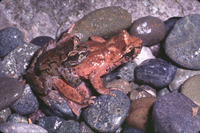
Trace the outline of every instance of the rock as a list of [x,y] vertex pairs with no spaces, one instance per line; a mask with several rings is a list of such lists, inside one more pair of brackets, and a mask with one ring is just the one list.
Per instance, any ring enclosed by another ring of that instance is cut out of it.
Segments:
[[125,10],[118,6],[109,6],[111,7],[107,7],[95,10],[96,11],[91,12],[83,17],[82,19],[77,22],[72,32],[74,34],[72,35],[78,36],[81,40],[82,41],[87,41],[88,39],[91,35],[95,35],[100,36],[104,38],[107,38],[119,32],[120,30],[128,28],[131,24],[131,15]]
[[60,118],[57,116],[50,116],[48,117],[43,117],[38,120],[37,125],[41,126],[42,127],[48,131],[48,132],[52,132],[52,133],[57,131],[60,127],[61,125],[65,120],[61,118]]
[[164,22],[160,19],[156,17],[151,16],[147,16],[138,19],[132,23],[130,30],[130,35],[135,36],[141,39],[143,42],[142,41],[143,46],[147,46],[152,45],[158,43],[165,37],[166,31],[165,25]]
[[126,121],[127,125],[144,131],[149,131],[149,128],[152,128],[151,121],[150,123],[151,117],[151,108],[156,100],[158,99],[154,97],[144,97],[142,98],[141,98],[131,101],[129,112],[127,116]]
[[16,48],[6,56],[4,58],[2,61],[2,66],[3,70],[2,72],[3,76],[7,76],[11,74],[16,74],[18,78],[24,73],[27,68],[30,61],[34,54],[40,47],[32,44],[24,43],[23,44],[19,46]]
[[54,39],[48,36],[39,36],[35,38],[30,41],[30,43],[37,45],[42,47],[43,45],[51,41],[51,40],[55,40]]
[[55,133],[68,133],[66,132],[73,133],[80,133],[79,126],[79,122],[73,120],[70,120],[66,121],[62,122],[62,123],[60,127]]
[[164,46],[166,54],[175,62],[179,65],[186,68],[193,69],[197,70],[200,69],[200,48],[199,50],[200,44],[200,40],[198,34],[195,34],[199,32],[200,32],[200,25],[199,23],[200,19],[200,15],[198,14],[193,14],[185,17],[176,22],[176,23],[170,33],[166,39],[165,45]]
[[40,118],[47,116],[41,111],[43,110],[38,109],[37,110],[36,109],[34,113],[33,111],[33,113],[29,115],[29,117],[32,123],[36,123],[39,119]]
[[5,123],[10,115],[11,115],[11,111],[9,107],[0,111],[0,124]]
[[166,38],[168,34],[178,20],[182,18],[183,17],[172,17],[170,18],[165,21],[164,21],[166,29],[166,36],[165,36]]
[[174,78],[176,73],[177,67],[169,63],[168,62],[158,58],[159,59],[152,59],[146,60],[139,65],[135,68],[135,73],[136,81],[140,82],[141,83],[149,84],[150,86],[157,87],[161,88],[166,86],[169,85]]
[[180,93],[173,92],[173,93],[166,94],[166,95],[160,98],[154,103],[152,115],[154,117],[152,117],[154,125],[154,129],[155,133],[169,133],[182,132],[189,133],[189,132],[193,133],[197,132],[196,133],[200,131],[200,115],[199,106],[198,106],[191,100],[182,94]]
[[170,90],[172,91],[178,89],[179,89],[180,85],[184,83],[187,79],[195,75],[196,75],[200,74],[200,71],[190,70],[178,68],[174,79],[173,80],[169,85]]
[[158,91],[157,96],[157,98],[159,98],[171,92],[169,91],[166,87]]
[[0,78],[3,77],[2,74],[2,62],[0,58]]
[[146,133],[144,131],[134,128],[130,127],[127,127],[123,129],[121,133]]
[[34,111],[38,109],[39,105],[39,103],[36,97],[33,93],[29,85],[27,84],[26,83],[24,91],[21,97],[14,103],[10,106],[11,108],[12,109],[21,115],[25,115],[33,113]]
[[153,55],[153,56],[158,57],[165,55],[163,54],[164,52],[164,50],[161,46],[159,42],[158,44],[153,45],[149,47]]
[[19,29],[12,27],[6,27],[8,28],[1,29],[0,32],[0,57],[3,57],[15,48],[23,43],[24,38],[22,33]]
[[116,68],[115,70],[114,70],[109,73],[105,75],[101,76],[101,80],[103,85],[106,86],[108,83],[118,79],[117,76],[119,72]]
[[135,61],[137,65],[139,65],[144,61],[150,59],[155,59],[155,57],[152,53],[150,49],[151,48],[145,47],[143,45],[141,52],[134,60]]
[[14,102],[20,98],[22,94],[24,89],[23,86],[19,80],[12,78],[6,77],[2,77],[4,78],[0,78],[0,110],[2,110],[8,107],[14,103]]
[[86,125],[85,122],[80,122],[80,133],[94,133],[91,129],[91,128]]
[[17,133],[28,132],[32,131],[30,132],[35,132],[48,133],[47,130],[46,130],[43,128],[39,126],[34,124],[19,123],[9,122],[5,122],[7,123],[0,124],[0,131],[3,132],[13,132]]
[[118,88],[122,90],[125,94],[128,94],[130,92],[131,88],[131,87],[128,81],[127,81],[123,79],[117,79],[119,80],[115,80],[107,84],[106,88]]
[[12,113],[8,119],[9,122],[22,123],[27,123],[28,125],[28,118],[25,116],[19,115],[21,114],[14,113],[13,114]]
[[100,95],[97,99],[96,97],[95,102],[94,104],[90,104],[83,112],[83,117],[86,123],[93,129],[100,132],[115,132],[121,125],[125,119],[126,115],[127,115],[130,103],[129,99],[127,96],[127,95],[120,91],[111,91],[116,94],[116,97],[109,95]]
[[193,101],[200,103],[200,75],[196,75],[192,77],[191,77],[187,80],[186,80],[182,86],[181,85],[180,92],[189,98]]

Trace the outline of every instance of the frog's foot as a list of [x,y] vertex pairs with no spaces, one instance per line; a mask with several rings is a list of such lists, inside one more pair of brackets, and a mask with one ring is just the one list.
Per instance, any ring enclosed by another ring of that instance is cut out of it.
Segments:
[[45,96],[40,96],[40,98],[44,101],[46,105],[51,106],[51,100],[56,101],[58,103],[62,103],[63,98],[62,97],[58,95],[58,91],[56,90],[53,90],[49,91],[49,93]]

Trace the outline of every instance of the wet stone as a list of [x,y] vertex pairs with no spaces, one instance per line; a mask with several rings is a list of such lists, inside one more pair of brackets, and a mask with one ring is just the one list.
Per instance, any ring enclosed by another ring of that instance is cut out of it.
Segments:
[[147,84],[154,87],[158,87],[161,88],[166,86],[170,84],[174,78],[176,73],[177,67],[173,65],[168,62],[158,58],[159,59],[152,59],[146,60],[139,65],[135,68],[135,74],[136,80],[137,82]]
[[85,121],[91,128],[97,131],[102,132],[115,132],[121,125],[125,119],[129,109],[130,101],[127,95],[120,91],[111,91],[116,94],[116,97],[109,95],[102,95],[95,99],[95,103],[94,104],[90,104],[83,112],[82,114]]
[[191,77],[183,83],[180,89],[180,92],[192,100],[192,101],[196,101],[196,102],[200,103],[200,75],[194,75],[196,76]]
[[18,29],[13,27],[8,27],[6,28],[5,28],[1,30],[0,31],[0,57],[3,57],[15,48],[23,43],[23,39],[24,39],[22,32]]
[[61,118],[60,118],[57,116],[50,116],[48,117],[43,117],[38,120],[37,125],[41,126],[42,127],[48,131],[48,132],[52,133],[59,129],[61,125],[65,120]]
[[80,133],[79,127],[79,125],[80,127],[79,122],[73,120],[70,120],[62,122],[62,125],[61,123],[60,128],[54,133],[68,133],[66,132],[73,133]]
[[20,133],[31,132],[29,131],[33,132],[48,133],[47,130],[46,130],[43,128],[37,125],[33,124],[22,123],[6,122],[7,123],[0,124],[0,132],[9,132]]
[[38,110],[39,104],[39,103],[36,97],[33,93],[29,85],[27,84],[26,83],[23,94],[22,95],[15,103],[10,106],[11,108],[12,109],[18,113],[22,115],[25,115],[33,113],[37,108]]
[[156,17],[151,16],[147,16],[142,18],[141,18],[133,22],[133,25],[132,23],[129,33],[130,31],[130,35],[138,37],[143,41],[142,45],[150,45],[155,44],[161,41],[164,37],[166,33],[166,30],[164,22],[160,19]]
[[198,34],[196,34],[200,32],[200,22],[199,24],[200,19],[200,15],[198,14],[192,14],[180,19],[181,20],[177,21],[173,28],[166,39],[164,47],[165,49],[166,54],[175,62],[179,65],[186,68],[199,70],[200,68],[200,48],[199,50],[200,44],[200,39]]
[[12,78],[6,77],[2,77],[4,78],[0,78],[0,110],[4,109],[11,105],[17,100],[20,98],[24,90],[23,86],[19,80]]
[[[200,115],[199,106],[194,103],[194,102],[184,95],[180,93],[173,92],[173,93],[166,94],[166,95],[160,98],[154,103],[152,117],[154,125],[154,129],[155,133],[165,133],[163,132],[169,133],[173,133],[177,132],[178,133],[182,132],[189,133],[196,133],[200,131]],[[195,111],[196,109],[197,111],[197,112]]]
[[19,115],[21,114],[13,113],[13,115],[12,113],[8,119],[9,122],[22,123],[28,123],[28,118],[25,116]]
[[11,111],[9,107],[0,111],[0,124],[5,123],[10,115],[11,115]]
[[35,38],[30,41],[30,43],[37,45],[42,47],[43,45],[51,41],[51,40],[55,40],[54,39],[48,36],[39,36]]

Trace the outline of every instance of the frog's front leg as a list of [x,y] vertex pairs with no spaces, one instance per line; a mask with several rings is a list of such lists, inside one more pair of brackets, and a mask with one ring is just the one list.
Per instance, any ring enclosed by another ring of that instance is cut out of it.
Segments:
[[52,78],[47,75],[42,75],[38,76],[34,73],[32,72],[28,72],[27,75],[28,80],[30,85],[36,92],[40,94],[40,98],[44,101],[46,105],[51,106],[50,101],[53,100],[59,103],[63,102],[62,101],[62,97],[56,94],[57,93],[59,92],[56,90],[52,90],[52,86],[53,82],[52,83]]

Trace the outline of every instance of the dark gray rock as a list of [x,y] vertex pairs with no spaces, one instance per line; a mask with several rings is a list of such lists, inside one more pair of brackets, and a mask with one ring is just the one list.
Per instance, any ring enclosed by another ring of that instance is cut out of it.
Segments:
[[61,124],[60,128],[54,133],[80,133],[79,126],[79,122],[72,120],[67,120],[69,121],[65,121]]
[[111,91],[116,94],[116,97],[109,95],[102,95],[95,99],[95,103],[94,104],[90,104],[83,112],[83,117],[85,121],[91,128],[96,130],[100,132],[115,132],[121,125],[125,119],[130,105],[130,101],[126,94],[120,91]]
[[92,130],[89,126],[88,128],[88,124],[87,126],[85,122],[80,122],[80,126],[79,130],[80,128],[80,133],[94,133],[94,131],[92,131]]
[[5,123],[10,115],[11,115],[11,111],[9,107],[0,111],[0,124]]
[[50,133],[53,133],[60,128],[61,124],[65,121],[64,119],[60,118],[57,116],[50,116],[48,117],[43,117],[38,120],[37,124],[45,129]]
[[17,100],[20,98],[24,90],[23,86],[19,80],[12,78],[6,77],[2,77],[4,78],[0,78],[0,110],[4,109],[11,105]]
[[15,48],[23,43],[23,39],[24,39],[22,32],[18,29],[13,27],[8,27],[6,28],[5,28],[1,30],[0,31],[0,57],[3,57]]
[[39,103],[36,97],[33,93],[29,85],[27,84],[26,83],[23,94],[22,95],[15,103],[10,106],[12,110],[13,109],[14,110],[21,115],[25,115],[33,113],[34,111],[38,109],[39,105]]
[[166,87],[158,91],[157,96],[159,98],[171,92],[169,91]]
[[152,59],[146,60],[139,65],[135,68],[135,73],[136,81],[140,82],[141,83],[148,84],[154,87],[158,87],[160,88],[166,86],[170,84],[174,78],[176,73],[177,67],[173,65],[168,62],[158,58],[159,59]]
[[[200,131],[200,115],[199,106],[197,105],[191,100],[182,94],[180,93],[173,92],[173,93],[166,94],[166,95],[160,98],[154,103],[153,110],[153,117],[154,127],[155,133],[176,133],[174,132],[181,133],[179,132],[186,133],[196,133]],[[194,112],[196,112],[192,110],[195,108],[197,108],[198,109],[197,114],[193,115]]]
[[171,18],[170,18],[165,21],[164,21],[166,29],[166,37],[170,31],[178,20],[182,18],[183,17],[173,17]]
[[181,66],[186,68],[193,69],[200,69],[200,39],[198,34],[200,31],[200,22],[199,24],[200,19],[200,15],[198,14],[193,14],[185,17],[176,22],[176,23],[166,39],[165,45],[164,46],[166,54],[175,62]]
[[48,36],[40,36],[38,37],[37,37],[31,40],[30,43],[37,45],[42,47],[43,45],[49,42],[51,41],[49,40],[54,40],[54,39]]
[[146,133],[144,131],[134,128],[130,127],[127,127],[123,129],[121,133]]
[[9,122],[22,123],[28,123],[28,119],[27,116],[23,116],[19,114],[15,113],[13,113],[13,115],[12,113],[8,119]]
[[47,130],[46,130],[43,128],[39,126],[34,124],[19,123],[9,122],[5,122],[7,123],[0,124],[0,131],[3,132],[9,132],[20,133],[24,132],[23,133],[27,132],[32,133],[37,132],[44,133],[48,133]]

